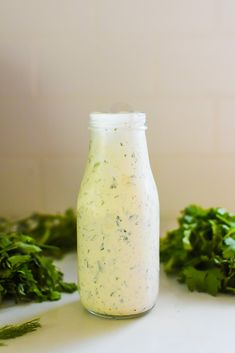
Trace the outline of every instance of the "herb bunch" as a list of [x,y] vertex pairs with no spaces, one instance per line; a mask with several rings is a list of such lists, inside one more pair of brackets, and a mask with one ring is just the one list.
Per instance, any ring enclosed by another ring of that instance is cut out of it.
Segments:
[[190,205],[183,210],[178,221],[178,228],[168,232],[166,237],[160,239],[160,258],[164,265],[164,269],[168,275],[176,275],[179,281],[187,284],[189,291],[194,291],[205,292],[215,296],[218,292],[235,294],[235,215],[222,208],[216,208],[204,209],[195,205]]
[[44,254],[48,255],[52,257],[61,257],[66,253],[72,250],[76,249],[76,217],[74,211],[71,209],[67,209],[64,214],[47,214],[35,213],[23,219],[15,221],[12,221],[5,218],[0,218],[0,232],[9,233],[13,233],[25,234],[29,235],[35,239],[39,245],[50,245],[50,247],[46,247],[42,248]]
[[0,303],[5,299],[13,299],[17,302],[24,301],[39,301],[56,300],[60,299],[62,291],[63,292],[73,293],[77,288],[76,284],[72,283],[67,283],[63,281],[63,274],[55,266],[50,258],[43,255],[42,250],[47,250],[51,247],[38,244],[35,239],[28,235],[13,233],[0,233]]

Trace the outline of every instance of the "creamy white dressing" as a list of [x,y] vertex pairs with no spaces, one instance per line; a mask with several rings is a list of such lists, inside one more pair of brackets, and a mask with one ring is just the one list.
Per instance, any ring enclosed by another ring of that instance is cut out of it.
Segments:
[[[112,316],[130,316],[142,313],[152,308],[156,300],[158,289],[159,255],[158,243],[159,239],[159,211],[157,191],[150,167],[144,130],[138,126],[132,129],[130,116],[128,119],[122,119],[129,124],[117,127],[99,128],[95,127],[91,131],[90,147],[88,161],[78,198],[78,272],[81,300],[85,308],[97,314]],[[106,119],[102,117],[102,123]]]

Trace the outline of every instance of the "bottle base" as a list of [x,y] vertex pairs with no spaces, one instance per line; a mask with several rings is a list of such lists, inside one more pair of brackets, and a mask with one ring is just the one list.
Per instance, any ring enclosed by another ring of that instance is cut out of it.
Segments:
[[126,315],[118,315],[104,314],[100,313],[87,309],[86,310],[93,315],[99,317],[107,319],[124,320],[128,319],[132,319],[140,317],[145,315],[150,312],[153,308],[154,306],[149,309],[143,312],[138,313],[134,314]]

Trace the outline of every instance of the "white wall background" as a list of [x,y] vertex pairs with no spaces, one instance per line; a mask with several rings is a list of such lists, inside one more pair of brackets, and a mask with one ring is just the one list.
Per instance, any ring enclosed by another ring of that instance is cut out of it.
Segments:
[[235,0],[38,0],[0,0],[0,215],[21,216],[34,210],[49,211],[62,211],[69,206],[74,207],[86,157],[88,140],[87,122],[89,111],[106,110],[112,107],[129,107],[147,112],[149,125],[148,138],[153,170],[158,183],[163,217],[175,217],[180,209],[192,201],[207,206],[221,205],[235,211]]

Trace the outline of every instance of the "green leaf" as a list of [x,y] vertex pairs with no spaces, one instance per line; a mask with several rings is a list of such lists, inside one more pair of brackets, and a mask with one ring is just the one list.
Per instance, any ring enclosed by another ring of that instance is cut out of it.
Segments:
[[187,267],[182,271],[184,283],[185,281],[187,285],[189,290],[192,291],[196,291],[194,290],[200,291],[204,291],[205,287],[205,285],[206,271],[199,271],[192,267]]
[[231,238],[232,237],[227,237],[224,241],[225,246],[223,252],[223,256],[227,259],[234,258],[235,256],[235,239]]
[[13,255],[8,258],[8,262],[14,267],[15,266],[20,267],[21,265],[22,264],[27,262],[30,261],[31,258],[30,255]]
[[184,249],[188,250],[192,250],[192,246],[190,241],[191,231],[192,230],[185,230],[183,233],[183,238],[182,240],[184,245]]
[[194,291],[196,290],[200,292],[206,292],[214,296],[216,295],[221,287],[221,281],[223,277],[222,273],[219,269],[199,270],[196,269],[192,267],[186,267],[182,272],[184,276],[184,280],[186,283],[190,291]]
[[222,282],[223,276],[222,271],[219,269],[215,268],[207,271],[207,274],[205,280],[205,291],[214,296],[218,293],[222,286]]

